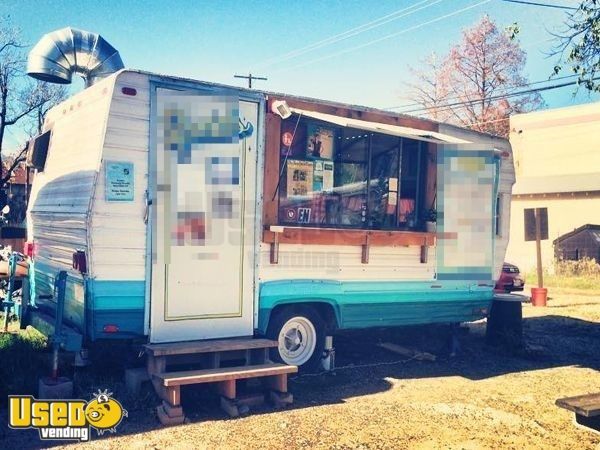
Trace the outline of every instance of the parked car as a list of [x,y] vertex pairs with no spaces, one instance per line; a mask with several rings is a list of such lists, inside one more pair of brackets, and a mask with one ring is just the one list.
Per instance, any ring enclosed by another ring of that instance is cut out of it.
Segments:
[[525,280],[521,275],[518,267],[512,264],[504,262],[500,278],[497,281],[495,287],[495,292],[503,292],[522,291],[524,288]]

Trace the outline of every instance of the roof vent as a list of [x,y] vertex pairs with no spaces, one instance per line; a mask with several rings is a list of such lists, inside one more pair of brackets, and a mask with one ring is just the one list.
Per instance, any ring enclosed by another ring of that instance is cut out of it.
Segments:
[[87,87],[117,71],[124,68],[119,52],[98,34],[68,27],[47,34],[36,44],[30,52],[28,58],[27,72],[29,76],[46,82],[62,84],[71,84],[73,73],[79,74],[84,80]]

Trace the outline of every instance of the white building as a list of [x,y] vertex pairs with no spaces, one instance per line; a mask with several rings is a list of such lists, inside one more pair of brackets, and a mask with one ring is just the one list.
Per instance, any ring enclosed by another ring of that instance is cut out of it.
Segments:
[[507,261],[517,265],[525,272],[536,267],[535,242],[524,242],[524,208],[548,207],[548,240],[542,241],[542,257],[544,266],[551,269],[554,255],[552,240],[583,225],[600,223],[600,102],[587,104],[517,115],[510,118],[510,140],[515,157],[516,183],[513,188],[510,228],[510,240],[507,252]]

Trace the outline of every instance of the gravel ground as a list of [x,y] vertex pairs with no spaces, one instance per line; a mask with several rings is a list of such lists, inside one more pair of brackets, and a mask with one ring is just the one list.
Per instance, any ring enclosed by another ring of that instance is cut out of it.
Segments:
[[[201,389],[184,391],[184,406],[190,422],[181,426],[165,428],[159,426],[153,412],[156,401],[151,392],[147,392],[139,399],[121,397],[130,414],[115,434],[102,438],[94,436],[92,442],[65,446],[69,448],[104,449],[109,448],[146,449],[231,448],[235,449],[324,448],[332,449],[353,448],[477,449],[528,448],[600,449],[600,435],[575,426],[570,412],[554,406],[556,398],[600,391],[600,296],[551,291],[549,306],[543,309],[524,305],[524,332],[528,349],[517,352],[487,347],[484,342],[485,323],[470,324],[460,332],[461,353],[452,359],[446,354],[448,329],[444,327],[422,327],[399,330],[379,330],[343,335],[335,337],[336,365],[344,367],[330,374],[292,378],[289,386],[295,397],[295,405],[285,410],[275,411],[267,407],[253,410],[249,416],[229,420],[217,407],[216,399]],[[0,430],[0,449],[42,448],[34,431]],[[404,359],[377,346],[377,342],[393,342],[439,355],[435,362]],[[5,410],[0,419],[6,425]],[[116,384],[115,393],[123,390]]]

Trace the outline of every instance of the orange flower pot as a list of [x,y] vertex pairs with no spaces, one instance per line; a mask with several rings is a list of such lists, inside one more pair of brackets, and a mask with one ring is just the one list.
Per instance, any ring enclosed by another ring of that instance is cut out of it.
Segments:
[[548,292],[547,288],[531,288],[531,301],[533,306],[540,307],[545,307],[547,304],[547,292]]

